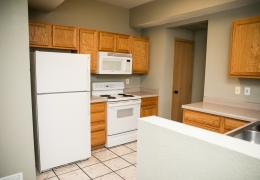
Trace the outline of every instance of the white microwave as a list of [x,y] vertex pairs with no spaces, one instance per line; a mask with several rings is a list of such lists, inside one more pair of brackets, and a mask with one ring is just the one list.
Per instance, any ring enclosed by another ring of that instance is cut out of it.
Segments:
[[109,52],[98,52],[98,74],[132,74],[132,54],[115,53]]

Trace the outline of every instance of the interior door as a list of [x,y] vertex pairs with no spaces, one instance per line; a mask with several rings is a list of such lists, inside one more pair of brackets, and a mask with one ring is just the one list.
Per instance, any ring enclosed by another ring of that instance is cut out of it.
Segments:
[[194,42],[192,41],[181,39],[175,38],[174,59],[173,81],[172,94],[172,104],[171,119],[175,121],[182,122],[183,111],[182,110],[181,106],[184,104],[189,104],[191,101],[192,80],[193,60]]

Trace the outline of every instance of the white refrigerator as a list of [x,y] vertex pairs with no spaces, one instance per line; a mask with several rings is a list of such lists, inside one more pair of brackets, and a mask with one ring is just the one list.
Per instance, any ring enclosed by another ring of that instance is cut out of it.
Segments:
[[86,159],[91,156],[90,123],[90,55],[86,54],[58,53],[50,52],[36,51],[31,54],[31,72],[32,94],[34,134],[35,153],[36,165],[40,172],[59,166],[73,162]]

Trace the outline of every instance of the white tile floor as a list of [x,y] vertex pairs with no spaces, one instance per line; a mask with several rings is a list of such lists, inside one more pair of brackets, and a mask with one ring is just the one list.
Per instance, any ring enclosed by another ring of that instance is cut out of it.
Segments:
[[133,142],[114,147],[110,148],[105,148],[92,151],[92,157],[87,160],[64,166],[60,168],[56,168],[46,172],[40,174],[38,171],[36,172],[37,176],[37,180],[97,180],[136,180],[136,157],[137,145],[136,141]]

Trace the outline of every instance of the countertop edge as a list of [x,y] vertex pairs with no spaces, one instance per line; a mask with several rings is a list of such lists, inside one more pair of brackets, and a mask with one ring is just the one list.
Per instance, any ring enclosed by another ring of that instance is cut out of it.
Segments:
[[[189,104],[187,105],[182,105],[182,106],[183,109],[187,109],[201,112],[206,113],[222,116],[223,116],[236,119],[241,120],[252,122],[253,121],[260,121],[260,117],[256,119],[257,118],[253,118],[245,116],[238,115],[232,114],[226,112],[222,112],[220,111],[207,109],[191,106],[193,104]],[[210,103],[208,104],[213,104],[218,106],[227,107],[224,105],[217,104],[211,103]],[[233,107],[231,108],[235,108],[237,107]],[[249,109],[248,111],[250,111]]]

